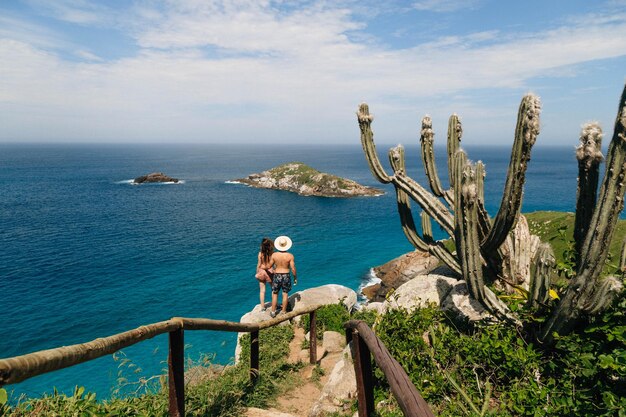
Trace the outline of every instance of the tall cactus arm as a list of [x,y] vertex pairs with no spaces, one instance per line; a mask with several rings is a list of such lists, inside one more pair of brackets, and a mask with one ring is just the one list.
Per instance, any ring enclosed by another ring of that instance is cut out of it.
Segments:
[[620,106],[612,140],[609,146],[604,177],[599,196],[589,227],[585,240],[581,248],[580,256],[581,260],[577,273],[577,278],[594,280],[599,276],[608,255],[608,250],[620,213],[624,206],[624,194],[626,190],[626,87],[620,101]]
[[459,153],[456,158],[455,193],[455,229],[457,241],[457,255],[459,256],[463,277],[466,281],[470,295],[479,302],[485,298],[482,271],[482,260],[480,254],[480,247],[478,238],[477,197],[474,174],[464,155]]
[[394,185],[405,192],[444,229],[448,234],[452,236],[454,229],[453,217],[448,208],[437,198],[430,193],[418,183],[406,175],[405,171],[404,154],[404,148],[400,145],[389,150],[389,160],[395,175],[390,179]]
[[421,219],[422,229],[422,233],[425,241],[430,243],[434,241],[432,229],[431,219],[429,215],[424,211],[421,211],[420,215]]
[[[396,192],[398,210],[401,221],[402,228],[409,242],[416,248],[423,251],[427,251],[444,263],[455,272],[460,275],[461,273],[459,262],[441,242],[435,242],[432,238],[432,228],[430,229],[429,238],[425,240],[417,233],[412,213],[408,194],[396,185],[394,175],[394,184]],[[404,173],[405,167],[404,149],[401,145],[389,151],[389,157],[391,165],[396,175]],[[422,208],[422,218],[429,215]]]
[[[458,275],[461,275],[461,268],[457,259],[440,241],[433,241],[431,236],[429,243],[419,236],[416,230],[410,206],[410,200],[407,194],[399,188],[396,188],[396,193],[399,216],[401,221],[402,229],[410,243],[418,250],[427,251],[445,264]],[[422,210],[422,216],[429,216]]]
[[469,164],[463,152],[457,152],[454,163],[456,169],[455,180],[455,220],[457,241],[457,253],[459,257],[463,277],[466,282],[470,295],[480,303],[492,314],[499,319],[509,321],[519,326],[519,321],[506,306],[489,288],[484,285],[482,271],[482,261],[478,236],[477,189],[476,191],[475,173]]
[[[613,136],[608,150],[605,174],[597,203],[581,250],[579,266],[577,270],[577,275],[571,281],[560,301],[542,330],[540,339],[547,343],[552,343],[554,339],[554,333],[567,334],[573,327],[583,313],[590,311],[599,311],[592,305],[592,301],[601,302],[594,296],[603,292],[597,288],[598,278],[604,266],[608,254],[608,250],[618,218],[624,204],[624,193],[626,189],[626,87],[620,99],[620,103]],[[614,294],[608,290],[605,295]],[[603,302],[602,307],[607,303]]]
[[421,154],[424,168],[432,193],[438,197],[444,197],[444,192],[437,171],[433,148],[434,140],[434,135],[432,127],[432,121],[429,116],[425,116],[422,120],[422,126],[420,139],[421,147]]
[[361,143],[372,174],[376,179],[382,183],[388,183],[391,181],[390,177],[386,174],[378,158],[373,137],[373,132],[371,128],[371,124],[373,120],[373,116],[369,112],[369,107],[366,103],[362,103],[359,107],[357,114],[357,117],[361,133]]
[[555,265],[555,257],[551,246],[546,243],[540,243],[533,258],[528,297],[527,307],[532,308],[538,308],[547,304],[549,297],[550,276]]
[[495,252],[504,241],[513,226],[521,207],[523,188],[528,161],[530,160],[530,151],[536,140],[539,130],[540,101],[538,97],[529,93],[522,99],[519,109],[515,137],[506,182],[500,207],[490,232],[482,244],[483,253]]
[[576,253],[580,253],[585,236],[588,230],[596,203],[596,199],[599,175],[599,166],[603,159],[601,150],[602,130],[597,122],[585,124],[582,128],[580,138],[580,144],[576,151],[579,169],[578,180],[577,199],[574,232],[574,237]]
[[447,142],[448,166],[448,174],[450,189],[454,189],[454,161],[456,153],[459,151],[462,134],[462,125],[459,117],[455,114],[450,116],[448,123]]
[[488,213],[485,207],[484,192],[484,188],[485,168],[482,161],[478,161],[475,165],[476,184],[478,196],[478,209],[479,231],[479,240],[483,241],[488,234],[491,227],[491,221]]

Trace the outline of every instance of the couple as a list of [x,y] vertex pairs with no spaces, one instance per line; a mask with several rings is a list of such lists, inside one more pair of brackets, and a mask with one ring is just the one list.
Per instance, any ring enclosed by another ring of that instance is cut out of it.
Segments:
[[[259,282],[260,288],[260,299],[262,311],[266,311],[265,304],[265,284],[270,282],[272,291],[272,305],[270,314],[272,318],[276,316],[276,311],[278,298],[278,294],[282,289],[282,313],[286,313],[288,305],[288,293],[291,289],[291,279],[290,270],[294,277],[294,285],[297,285],[297,276],[294,256],[286,251],[293,245],[291,239],[286,236],[278,236],[273,243],[269,238],[264,238],[261,244],[260,251],[258,255],[257,272],[255,276]],[[274,253],[274,248],[278,251]]]

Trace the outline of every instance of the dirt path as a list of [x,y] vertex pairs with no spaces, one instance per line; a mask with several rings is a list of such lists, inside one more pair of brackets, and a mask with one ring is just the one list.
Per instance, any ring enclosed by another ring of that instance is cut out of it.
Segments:
[[[281,416],[279,413],[286,413],[291,416],[306,417],[314,404],[320,397],[322,388],[327,381],[332,370],[335,365],[341,358],[341,352],[336,353],[328,353],[320,360],[320,367],[324,370],[324,375],[314,375],[314,370],[315,366],[308,364],[308,358],[305,366],[301,369],[299,375],[302,383],[295,386],[277,399],[277,407],[267,410],[249,409],[246,415],[248,417]],[[290,343],[290,349],[289,362],[296,362],[300,360],[299,356],[305,336],[303,328],[299,327],[295,327],[295,333],[294,338]],[[322,345],[318,343],[318,350]]]

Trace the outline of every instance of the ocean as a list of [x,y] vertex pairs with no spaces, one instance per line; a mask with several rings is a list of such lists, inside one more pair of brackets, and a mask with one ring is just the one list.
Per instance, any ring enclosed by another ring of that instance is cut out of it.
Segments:
[[[4,316],[0,334],[0,358],[10,357],[44,349],[85,342],[176,316],[237,320],[258,303],[258,285],[254,277],[258,248],[263,237],[291,236],[300,280],[295,291],[334,282],[356,290],[371,278],[371,268],[413,249],[403,235],[397,213],[393,186],[379,184],[371,174],[358,143],[353,146],[273,145],[0,145],[0,304]],[[37,396],[56,388],[62,392],[71,392],[76,384],[104,399],[110,397],[123,378],[130,382],[161,373],[167,366],[167,335],[163,335],[124,350],[124,360],[106,357],[5,387],[16,397],[21,394]],[[305,197],[282,191],[255,189],[229,181],[291,161],[301,161],[317,169],[385,189],[381,197],[336,198]],[[577,169],[573,146],[566,148],[535,148],[527,177],[522,211],[549,210],[574,211]],[[485,191],[488,210],[494,215],[499,206],[510,153],[508,148],[479,147],[467,149],[470,159],[485,161],[487,174]],[[219,332],[189,332],[185,332],[186,355],[192,362],[209,353],[214,363],[226,364],[232,361],[237,335]],[[157,170],[182,180],[180,184],[131,185],[128,180]],[[407,172],[425,185],[418,147],[407,147]],[[439,172],[446,185],[445,149],[436,149]],[[378,145],[381,160],[387,165],[386,147]]]

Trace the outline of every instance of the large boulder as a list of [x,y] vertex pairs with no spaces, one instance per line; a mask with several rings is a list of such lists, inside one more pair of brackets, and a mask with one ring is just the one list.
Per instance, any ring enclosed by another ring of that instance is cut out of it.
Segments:
[[342,357],[335,365],[331,373],[327,382],[324,386],[320,397],[313,406],[308,417],[316,417],[336,413],[344,413],[349,410],[351,400],[355,398],[357,393],[356,380],[354,366],[352,359],[350,345],[343,350]]
[[328,284],[318,287],[311,288],[292,294],[289,298],[289,305],[292,310],[306,308],[315,305],[325,305],[342,303],[350,310],[354,307],[357,301],[357,295],[355,291],[347,287],[335,284]]
[[438,265],[439,261],[437,258],[425,252],[415,250],[400,256],[380,266],[373,268],[373,272],[382,282],[363,288],[361,292],[371,301],[376,301],[381,302],[385,300],[385,296],[391,291],[398,288],[405,283],[421,275],[427,274]]
[[[268,320],[272,319],[271,318],[270,313],[271,309],[269,306],[264,312],[262,306],[258,304],[249,312],[243,315],[240,320],[241,323],[256,323]],[[241,338],[245,333],[238,333],[237,344],[235,350],[235,363],[239,363],[241,352],[241,346],[240,342]],[[285,321],[280,323],[279,322],[278,326],[285,326],[290,324],[288,320]]]
[[322,345],[325,350],[330,353],[341,352],[344,348],[346,344],[346,335],[338,332],[332,331],[325,331],[323,334],[323,340]]
[[439,306],[458,282],[456,279],[447,276],[436,274],[430,274],[428,275],[420,275],[397,288],[393,294],[383,303],[382,311],[386,311],[390,309],[398,309],[402,308],[410,311],[418,308],[422,308],[432,304]]
[[458,324],[470,324],[474,322],[492,319],[492,317],[478,301],[470,297],[467,286],[466,281],[457,281],[441,304],[441,308]]
[[470,297],[467,286],[465,281],[456,279],[446,275],[431,273],[431,274],[419,276],[399,287],[381,306],[376,303],[372,303],[372,308],[382,313],[394,309],[405,309],[409,311],[433,304],[440,307],[454,321],[460,325],[467,325],[479,321],[489,320],[493,318],[478,301]]

